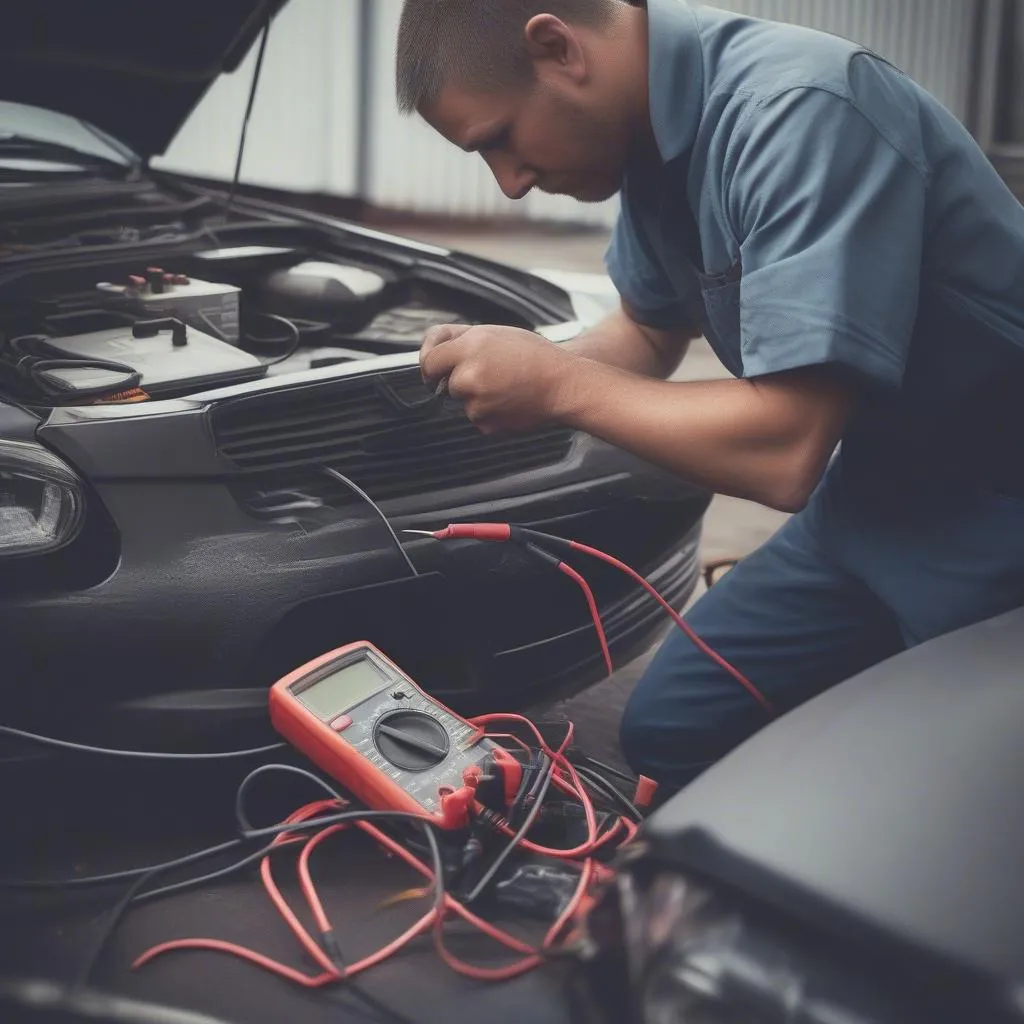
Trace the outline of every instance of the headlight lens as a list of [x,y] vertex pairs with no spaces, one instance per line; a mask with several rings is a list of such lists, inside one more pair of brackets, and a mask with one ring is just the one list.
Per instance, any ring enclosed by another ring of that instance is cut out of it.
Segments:
[[727,964],[735,950],[736,940],[744,925],[741,919],[705,888],[676,873],[657,874],[643,892],[634,890],[625,901],[634,905],[627,915],[630,968],[643,1024],[760,1024],[768,1019],[748,1004],[738,1008],[726,983]]
[[899,1024],[928,1018],[906,1000],[906,995],[889,986],[892,982],[823,937],[794,929],[791,923],[741,905],[732,898],[676,871],[657,868],[636,874],[626,871],[618,875],[617,888],[635,1024],[881,1024]]
[[0,557],[39,554],[55,550],[72,541],[81,529],[85,506],[84,494],[80,480],[70,466],[52,452],[33,442],[0,441]]

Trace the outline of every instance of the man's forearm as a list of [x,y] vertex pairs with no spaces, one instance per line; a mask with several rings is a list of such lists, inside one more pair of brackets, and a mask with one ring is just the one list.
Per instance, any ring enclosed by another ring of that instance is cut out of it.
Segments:
[[845,417],[845,393],[839,385],[814,376],[814,388],[808,388],[808,378],[799,374],[763,381],[725,380],[693,383],[650,380],[607,366],[580,360],[559,390],[554,409],[556,419],[568,426],[587,432],[713,491],[758,502],[788,512],[802,507],[816,484],[839,437]]
[[652,333],[640,327],[622,309],[614,311],[593,327],[561,347],[577,355],[642,376],[665,379],[676,370],[686,351],[686,342],[678,338],[671,344],[656,341]]

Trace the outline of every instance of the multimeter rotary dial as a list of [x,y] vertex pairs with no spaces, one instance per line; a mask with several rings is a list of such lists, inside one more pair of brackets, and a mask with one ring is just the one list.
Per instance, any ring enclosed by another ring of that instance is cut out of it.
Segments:
[[374,744],[382,756],[399,769],[415,772],[428,770],[440,764],[447,758],[450,748],[450,737],[444,726],[431,715],[422,711],[401,709],[384,714],[376,723],[373,734]]

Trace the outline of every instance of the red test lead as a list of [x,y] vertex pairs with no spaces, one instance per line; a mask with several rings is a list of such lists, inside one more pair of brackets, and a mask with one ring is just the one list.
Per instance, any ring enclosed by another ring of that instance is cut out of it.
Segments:
[[506,542],[513,539],[513,529],[510,524],[491,524],[485,523],[479,524],[468,523],[450,525],[440,531],[402,530],[403,533],[430,537],[438,540],[457,539],[470,539],[495,542]]
[[431,537],[438,540],[457,539],[470,539],[495,542],[511,542],[524,545],[532,553],[546,558],[583,587],[601,643],[602,652],[611,673],[611,662],[603,629],[593,596],[583,577],[545,550],[540,545],[548,544],[562,550],[574,551],[599,559],[627,574],[657,600],[678,627],[700,651],[737,681],[761,706],[769,716],[775,717],[776,713],[772,704],[746,676],[708,645],[650,583],[638,572],[612,555],[581,543],[527,528],[504,523],[467,523],[450,525],[439,531],[405,530],[404,533]]

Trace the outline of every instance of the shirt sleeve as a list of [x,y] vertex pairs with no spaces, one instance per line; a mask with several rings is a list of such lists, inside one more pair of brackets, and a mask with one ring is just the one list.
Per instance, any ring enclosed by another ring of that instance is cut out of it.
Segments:
[[852,101],[821,89],[801,89],[782,94],[755,107],[729,142],[725,212],[739,240],[743,272],[739,312],[744,375],[750,377],[816,365],[834,364],[887,391],[901,386],[917,314],[925,221],[926,180],[917,164],[906,158]]
[[691,327],[692,320],[652,250],[650,241],[644,233],[642,218],[632,210],[628,187],[622,190],[619,216],[605,258],[606,269],[619,294],[629,306],[636,319],[643,325],[665,330]]

